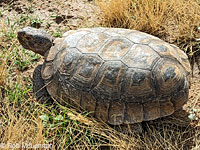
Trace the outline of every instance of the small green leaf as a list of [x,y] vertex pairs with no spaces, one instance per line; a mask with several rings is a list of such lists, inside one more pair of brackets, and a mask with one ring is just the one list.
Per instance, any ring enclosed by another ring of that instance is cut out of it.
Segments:
[[61,115],[59,115],[55,117],[54,120],[61,121],[59,120],[64,120],[63,116]]
[[55,124],[51,124],[50,123],[49,128],[54,128],[55,126]]
[[49,117],[45,114],[38,117],[40,118],[40,119],[44,121],[48,121],[49,119]]

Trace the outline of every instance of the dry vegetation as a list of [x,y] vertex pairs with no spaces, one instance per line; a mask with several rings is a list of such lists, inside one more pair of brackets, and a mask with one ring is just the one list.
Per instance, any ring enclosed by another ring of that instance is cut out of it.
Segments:
[[104,21],[104,25],[112,27],[120,27],[134,29],[158,36],[161,38],[170,42],[171,41],[181,40],[191,38],[189,39],[200,37],[198,29],[200,25],[200,6],[196,0],[150,0],[152,1],[146,0],[97,0],[97,3],[101,10]]
[[[98,122],[93,118],[89,117],[87,113],[76,110],[66,104],[65,106],[58,104],[55,100],[53,103],[43,104],[36,101],[32,92],[32,82],[28,70],[32,70],[39,60],[43,60],[39,56],[22,48],[19,44],[16,38],[16,31],[27,25],[31,25],[32,22],[39,22],[39,18],[34,19],[29,15],[32,13],[27,13],[26,18],[22,15],[15,18],[10,21],[8,17],[0,21],[0,143],[6,143],[19,144],[23,143],[42,144],[52,144],[54,149],[103,149],[112,149],[149,150],[196,150],[200,149],[200,122],[197,117],[200,113],[199,101],[200,97],[200,93],[191,98],[187,107],[187,111],[182,111],[171,116],[163,118],[150,122],[143,122],[144,133],[139,135],[130,130],[128,134],[122,133],[113,129],[104,123]],[[179,0],[175,1],[169,0],[136,1],[126,0],[97,1],[103,13],[105,26],[124,27],[138,29],[153,34],[173,42],[180,42],[182,38],[187,40],[197,37],[198,30],[195,28],[199,26],[199,5],[193,0],[189,1]],[[195,115],[194,119],[189,120],[190,111]],[[8,13],[5,11],[0,11],[0,17]],[[54,32],[53,35],[59,35]]]

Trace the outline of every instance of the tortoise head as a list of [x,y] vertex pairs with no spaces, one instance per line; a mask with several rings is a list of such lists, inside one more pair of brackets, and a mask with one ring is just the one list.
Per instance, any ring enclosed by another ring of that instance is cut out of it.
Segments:
[[42,30],[30,27],[26,27],[24,28],[18,32],[18,39],[21,45],[26,49],[28,49],[43,56],[50,48],[53,44],[53,37],[52,37],[46,32]]

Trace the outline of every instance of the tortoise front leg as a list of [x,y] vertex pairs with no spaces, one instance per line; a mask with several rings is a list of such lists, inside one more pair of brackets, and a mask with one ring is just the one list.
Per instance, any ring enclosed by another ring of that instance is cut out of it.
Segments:
[[43,103],[47,102],[47,101],[51,100],[51,97],[47,91],[46,87],[44,83],[44,80],[42,79],[41,72],[42,65],[38,65],[35,69],[33,73],[33,91],[37,100]]

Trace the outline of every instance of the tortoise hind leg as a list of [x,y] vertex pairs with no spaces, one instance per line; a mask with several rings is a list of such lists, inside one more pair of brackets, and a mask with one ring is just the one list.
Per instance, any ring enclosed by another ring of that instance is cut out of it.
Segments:
[[41,71],[42,65],[38,65],[35,69],[33,73],[33,91],[37,100],[40,102],[44,103],[52,99],[51,98],[51,97],[47,91],[46,87],[45,86],[43,78],[42,80]]

